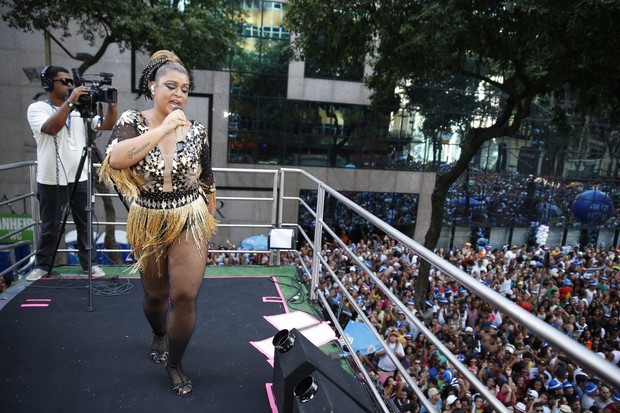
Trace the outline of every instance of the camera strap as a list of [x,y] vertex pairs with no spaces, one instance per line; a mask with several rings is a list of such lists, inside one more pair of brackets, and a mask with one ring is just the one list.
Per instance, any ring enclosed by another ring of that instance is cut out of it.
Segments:
[[[53,135],[55,151],[55,168],[56,186],[58,191],[60,183],[59,177],[60,173],[60,165],[61,161],[60,156],[58,145],[58,134]],[[70,135],[70,128],[71,120],[70,114],[65,122],[65,127]],[[53,113],[56,113],[57,111],[56,107],[52,104],[49,98],[46,101],[52,109]]]
[[60,184],[59,175],[60,175],[59,170],[59,165],[61,161],[59,152],[58,143],[58,139],[57,135],[53,135],[55,150],[55,166],[56,186],[58,190]]
[[[65,126],[67,130],[67,136],[65,141],[70,151],[75,151],[79,149],[76,145],[76,137],[72,135],[71,130],[71,126],[72,116],[73,110],[70,111],[66,118],[65,122]],[[49,98],[46,100],[52,109],[53,113],[55,113],[59,110],[50,102]]]
[[[67,127],[67,131],[70,135],[71,119],[71,114],[72,110],[70,110],[70,112],[66,119],[65,124],[66,129]],[[56,107],[54,106],[48,98],[46,101],[50,106],[52,109],[53,113],[56,113],[57,111]]]

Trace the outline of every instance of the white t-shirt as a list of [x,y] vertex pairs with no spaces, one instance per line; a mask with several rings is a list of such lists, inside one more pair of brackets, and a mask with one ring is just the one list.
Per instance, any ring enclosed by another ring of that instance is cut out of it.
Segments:
[[512,281],[510,277],[506,278],[505,276],[503,280],[502,280],[499,292],[504,295],[511,295],[512,293]]
[[[389,372],[393,372],[397,370],[397,367],[388,355],[386,353],[380,357],[378,364],[379,369]],[[403,345],[399,342],[395,343],[387,343],[388,346],[393,353],[398,354],[404,355]]]
[[585,292],[587,303],[587,307],[589,307],[594,299],[597,295],[597,293],[596,289],[593,290],[589,288],[587,288],[586,287]]
[[[57,170],[58,172],[58,184],[64,185],[75,180],[76,175],[83,149],[86,144],[86,134],[84,120],[78,111],[71,112],[65,126],[59,131],[56,137],[41,132],[42,125],[60,108],[52,106],[48,101],[37,101],[30,105],[27,112],[27,118],[33,133],[33,137],[37,144],[37,182],[42,184],[51,185],[57,185]],[[87,181],[87,165],[83,165],[79,181]],[[59,159],[57,162],[57,150]]]

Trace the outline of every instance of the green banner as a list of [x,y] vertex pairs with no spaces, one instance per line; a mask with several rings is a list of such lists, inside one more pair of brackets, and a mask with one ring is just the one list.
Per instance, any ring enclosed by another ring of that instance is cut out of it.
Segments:
[[[8,214],[0,214],[0,238],[5,236],[8,234],[32,224],[32,218],[30,215]],[[30,227],[22,231],[7,238],[2,239],[1,243],[12,243],[20,241],[33,241],[33,227]]]

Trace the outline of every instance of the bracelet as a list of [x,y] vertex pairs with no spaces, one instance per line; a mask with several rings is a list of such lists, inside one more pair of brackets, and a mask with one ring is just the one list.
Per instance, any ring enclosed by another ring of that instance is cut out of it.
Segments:
[[76,105],[75,104],[75,103],[68,101],[67,102],[67,106],[69,107],[70,111],[73,111],[74,110]]

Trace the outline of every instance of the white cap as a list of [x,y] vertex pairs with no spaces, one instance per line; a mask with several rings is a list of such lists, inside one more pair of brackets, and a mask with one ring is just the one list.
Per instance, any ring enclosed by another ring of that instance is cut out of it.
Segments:
[[454,395],[449,395],[446,400],[448,406],[452,405],[458,398]]

